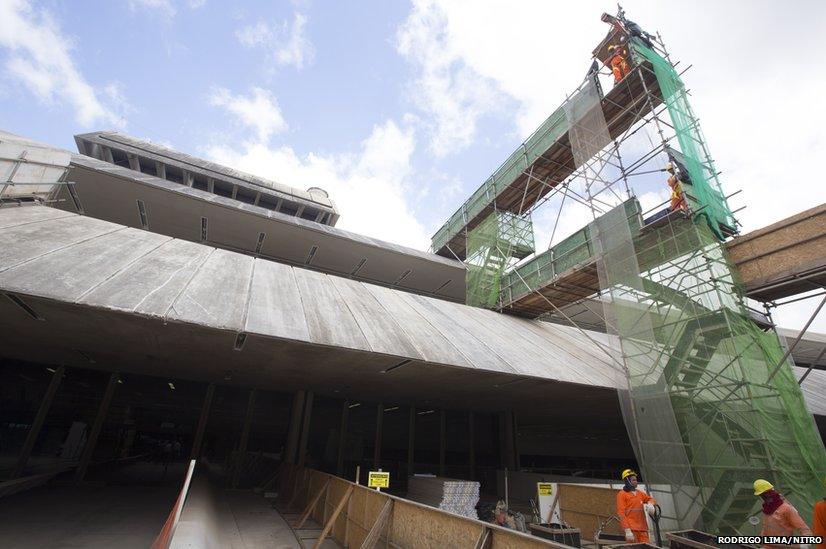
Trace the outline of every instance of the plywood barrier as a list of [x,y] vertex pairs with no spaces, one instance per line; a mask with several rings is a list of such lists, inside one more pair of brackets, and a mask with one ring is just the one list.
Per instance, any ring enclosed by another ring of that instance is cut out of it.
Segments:
[[333,538],[346,547],[369,549],[373,547],[420,548],[449,548],[521,549],[548,548],[567,549],[567,546],[443,511],[438,509],[376,491],[329,474],[309,469],[283,465],[279,477],[279,504],[292,512],[309,510],[313,520],[322,526],[324,535]]
[[[567,484],[559,484],[560,506],[563,520],[571,526],[580,529],[582,539],[593,539],[601,524],[616,513],[616,498],[617,490],[609,487],[602,487]],[[622,534],[617,522],[613,521],[604,532]]]

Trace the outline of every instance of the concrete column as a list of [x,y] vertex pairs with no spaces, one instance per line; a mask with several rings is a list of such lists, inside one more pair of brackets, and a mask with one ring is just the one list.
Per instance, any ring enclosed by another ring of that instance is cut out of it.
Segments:
[[441,409],[440,412],[440,432],[439,467],[439,476],[445,476],[446,472],[446,415],[445,410]]
[[212,400],[215,389],[215,384],[210,384],[207,388],[198,424],[196,430],[190,455],[190,459],[198,460],[200,456],[201,448],[206,425],[207,423]]
[[349,409],[350,404],[349,400],[344,400],[342,406],[342,412],[339,437],[339,441],[337,458],[336,473],[337,476],[342,476],[344,467],[343,460],[344,462],[344,453],[347,437],[347,433]]
[[40,406],[19,455],[18,460],[10,477],[12,479],[17,478],[22,475],[51,405],[65,372],[65,366],[61,366],[53,373],[48,387],[41,402]]
[[109,377],[108,383],[91,431],[87,439],[75,476],[75,483],[78,484],[82,482],[85,476],[90,461],[96,448],[96,443],[108,412],[117,384],[119,377],[117,373],[112,373]]
[[409,412],[409,421],[408,444],[408,468],[407,475],[414,475],[415,442],[416,412],[416,408],[411,405]]
[[303,467],[306,463],[306,458],[308,443],[310,432],[310,425],[313,402],[313,391],[307,391],[305,399],[305,404],[302,424],[302,428],[299,442],[298,459],[297,464]]
[[112,151],[109,147],[101,147],[102,152],[104,161],[111,164],[114,164],[114,161]]
[[305,397],[305,391],[299,390],[294,394],[291,415],[286,444],[284,451],[283,461],[290,464],[297,463],[298,444]]
[[469,477],[471,480],[475,480],[475,468],[476,462],[475,457],[475,437],[474,414],[471,410],[468,414],[469,436]]
[[189,187],[192,187],[194,182],[194,174],[191,172],[184,170],[183,171],[183,184]]
[[156,173],[158,178],[165,179],[166,177],[166,166],[163,162],[157,161],[155,162],[156,166]]
[[515,412],[511,412],[512,421],[513,445],[513,449],[515,470],[521,469],[520,456],[518,436],[518,424],[517,417]]
[[133,154],[127,154],[127,156],[129,163],[129,168],[132,170],[136,171],[140,171],[139,158],[137,155]]
[[235,489],[238,485],[245,458],[251,426],[254,415],[254,411],[257,394],[257,389],[252,389],[249,396],[248,403],[236,460],[233,475],[232,484]]
[[516,468],[516,462],[514,440],[513,415],[510,411],[500,412],[499,418],[500,422],[500,463],[502,468],[507,468],[511,470]]
[[374,469],[378,469],[380,465],[382,436],[383,418],[384,412],[383,403],[378,403],[377,408],[376,429],[374,445],[374,454],[373,463]]

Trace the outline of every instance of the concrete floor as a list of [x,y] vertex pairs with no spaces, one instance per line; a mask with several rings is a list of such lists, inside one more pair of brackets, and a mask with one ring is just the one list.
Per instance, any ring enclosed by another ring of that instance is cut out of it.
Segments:
[[[50,485],[0,499],[0,547],[21,548],[112,548],[125,549],[149,547],[160,531],[180,490],[184,474],[184,463],[173,463],[166,470],[158,463],[138,462],[114,469],[92,471],[85,486],[71,486],[71,475],[63,475]],[[171,546],[178,548],[220,548],[249,549],[261,547],[300,549],[302,545],[284,519],[262,495],[244,490],[225,490],[223,478],[210,475],[204,469],[193,480],[187,502]]]
[[0,547],[33,548],[51,547],[56,548],[148,548],[161,529],[176,494],[176,486],[112,486],[100,487],[90,486],[78,487],[70,486],[42,487],[4,498],[0,507]]
[[287,523],[262,495],[246,490],[224,490],[222,478],[212,476],[202,471],[199,476],[197,469],[190,488],[189,495],[171,544],[172,549],[195,548],[215,548],[250,549],[262,547],[282,549],[302,549],[301,545]]

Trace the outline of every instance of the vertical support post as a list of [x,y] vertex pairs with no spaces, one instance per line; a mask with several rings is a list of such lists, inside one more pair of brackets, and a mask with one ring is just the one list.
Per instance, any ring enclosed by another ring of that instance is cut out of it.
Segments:
[[439,458],[439,475],[444,477],[446,473],[446,426],[446,414],[443,408],[440,412],[440,435]]
[[190,455],[190,460],[198,460],[200,456],[201,447],[206,426],[208,419],[211,404],[215,389],[215,384],[210,384],[207,388],[199,420],[198,426],[197,426]]
[[512,424],[511,428],[512,432],[512,437],[513,459],[515,471],[521,469],[520,458],[519,444],[518,437],[518,424],[517,417],[515,413],[511,411]]
[[411,406],[409,412],[409,421],[408,444],[408,457],[407,464],[408,462],[407,472],[408,476],[412,476],[414,473],[415,445],[416,412],[415,406]]
[[306,457],[309,438],[310,425],[313,402],[314,395],[312,391],[307,391],[306,394],[301,434],[300,438],[297,464],[300,466],[304,466],[306,462]]
[[374,469],[378,469],[380,465],[381,455],[382,432],[384,409],[383,403],[378,403],[377,408],[376,429],[374,445],[374,454],[373,463]]
[[254,415],[254,411],[257,395],[257,389],[253,388],[250,392],[244,423],[234,466],[232,484],[233,488],[237,488],[240,478],[242,468],[244,464],[252,420]]
[[82,482],[85,476],[90,461],[96,447],[97,440],[101,431],[118,382],[119,376],[114,372],[110,374],[103,398],[100,405],[92,428],[84,448],[79,465],[76,471],[75,478],[75,483],[78,484]]
[[347,433],[349,410],[350,401],[345,399],[342,405],[342,412],[340,429],[336,471],[336,475],[340,477],[342,476],[344,467],[343,465],[344,457],[344,453],[347,437]]
[[476,462],[475,457],[475,437],[474,414],[471,410],[468,414],[468,425],[469,429],[468,433],[469,439],[469,476],[470,480],[475,480],[475,468]]
[[11,474],[10,479],[15,479],[22,475],[32,451],[56,393],[62,380],[65,370],[65,366],[61,366],[54,371],[48,387],[44,395],[26,439],[21,450],[15,467]]
[[283,460],[289,464],[293,464],[297,463],[298,444],[305,397],[305,390],[299,390],[294,394],[293,399],[290,423],[288,430]]
[[500,427],[499,431],[500,435],[500,466],[503,468],[514,469],[516,464],[514,454],[513,418],[510,411],[500,412],[499,419]]

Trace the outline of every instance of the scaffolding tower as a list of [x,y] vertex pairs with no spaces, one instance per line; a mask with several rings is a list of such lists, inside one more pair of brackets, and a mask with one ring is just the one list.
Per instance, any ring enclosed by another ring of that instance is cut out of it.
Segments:
[[[615,364],[622,412],[646,484],[656,497],[672,502],[674,527],[697,528],[716,533],[753,533],[747,519],[760,508],[750,486],[756,478],[769,478],[805,517],[820,496],[826,467],[826,451],[804,401],[782,341],[773,330],[753,322],[736,269],[726,255],[723,240],[737,233],[737,224],[721,188],[715,168],[684,85],[659,38],[631,33],[621,11],[607,36],[593,52],[596,62],[609,65],[612,44],[626,46],[630,71],[605,94],[596,73],[590,72],[581,85],[434,236],[433,251],[468,260],[468,303],[534,318],[552,316],[577,324],[565,314],[570,306],[597,298],[603,307],[602,323],[618,344],[607,351]],[[567,200],[587,207],[593,221],[572,235],[515,268],[515,240],[499,227],[516,227],[537,208],[558,197],[555,228]],[[653,174],[665,181],[665,161],[670,162],[682,185],[687,208],[643,212],[629,182]],[[648,135],[651,148],[640,148],[640,135]]]

